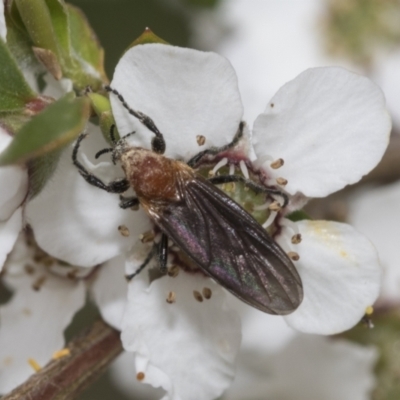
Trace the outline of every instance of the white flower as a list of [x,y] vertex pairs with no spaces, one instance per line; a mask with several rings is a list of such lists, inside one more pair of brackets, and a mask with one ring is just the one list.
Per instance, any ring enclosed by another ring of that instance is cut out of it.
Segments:
[[26,243],[24,234],[21,234],[13,251],[7,262],[3,277],[3,281],[13,294],[9,302],[0,307],[0,393],[4,394],[10,391],[23,382],[35,371],[35,367],[43,367],[51,358],[55,352],[62,349],[64,345],[64,331],[71,321],[75,313],[84,305],[85,297],[85,286],[82,280],[68,279],[56,275],[54,271],[66,269],[32,245]]
[[381,296],[382,300],[397,303],[400,299],[400,279],[399,256],[398,244],[400,243],[400,185],[398,182],[387,186],[373,187],[365,188],[354,195],[350,202],[349,217],[351,223],[371,240],[378,249],[383,270],[383,278]]
[[[11,251],[22,227],[22,210],[20,206],[26,197],[28,186],[28,178],[26,169],[19,166],[8,166],[6,167],[0,167],[0,186],[1,188],[0,195],[0,271],[1,271],[8,253]],[[0,127],[0,153],[7,147],[12,140],[12,136],[4,129]]]
[[[378,162],[387,144],[390,124],[381,91],[367,79],[339,68],[320,68],[306,71],[279,91],[256,121],[252,134],[253,148],[248,133],[238,149],[227,153],[228,161],[246,174],[247,169],[260,172],[264,184],[276,185],[276,178],[283,177],[289,181],[285,189],[291,198],[290,205],[275,222],[282,232],[276,238],[284,249],[295,251],[301,256],[295,264],[303,280],[305,298],[297,311],[284,318],[290,325],[305,332],[330,334],[350,328],[364,315],[365,309],[375,301],[379,291],[380,269],[373,245],[347,225],[322,221],[303,221],[293,223],[282,216],[305,202],[308,196],[324,196],[358,180]],[[53,179],[43,192],[27,206],[27,218],[41,247],[51,255],[76,265],[88,267],[105,262],[120,263],[113,275],[110,265],[101,267],[101,275],[107,274],[108,278],[99,278],[94,289],[105,319],[122,330],[122,339],[126,349],[136,353],[137,380],[165,388],[165,399],[203,399],[219,397],[232,380],[234,362],[240,339],[238,317],[226,306],[224,290],[200,273],[193,275],[181,270],[176,278],[166,276],[150,281],[145,273],[132,280],[128,289],[128,301],[124,311],[123,289],[120,282],[122,262],[125,256],[127,272],[132,272],[147,257],[150,246],[140,241],[140,234],[152,229],[153,224],[143,211],[125,211],[118,208],[118,195],[112,195],[87,184],[72,165],[70,152],[66,152]],[[235,75],[229,62],[216,54],[154,44],[135,47],[126,52],[117,67],[112,84],[123,95],[129,106],[150,116],[167,139],[165,156],[186,161],[201,150],[230,143],[244,114]],[[115,96],[111,96],[113,111],[120,135],[136,131],[129,139],[132,145],[150,148],[152,134],[130,115]],[[93,155],[107,145],[101,138],[92,136],[83,143],[80,158],[86,168],[107,182],[121,175],[121,170],[105,161],[95,163]],[[298,246],[286,242],[294,233],[301,233],[303,240]],[[278,171],[270,167],[271,161],[283,158],[285,163]],[[206,144],[199,147],[197,135],[205,136]],[[130,236],[122,235],[118,229],[121,225]],[[212,296],[207,300],[205,289],[211,290]]]
[[[278,348],[271,349],[263,345],[264,341],[250,342],[244,331],[244,342],[238,358],[238,367],[235,380],[232,386],[226,393],[223,399],[235,400],[280,399],[297,399],[301,400],[312,399],[337,400],[369,400],[371,392],[375,384],[374,369],[378,354],[375,348],[361,346],[342,339],[334,339],[313,335],[297,334]],[[263,327],[254,314],[246,321],[254,331]],[[287,335],[283,326],[277,328],[275,334]],[[273,330],[276,324],[271,317],[269,323]]]

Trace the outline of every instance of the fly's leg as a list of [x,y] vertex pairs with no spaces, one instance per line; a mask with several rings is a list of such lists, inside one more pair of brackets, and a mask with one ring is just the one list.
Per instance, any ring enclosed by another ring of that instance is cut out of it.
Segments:
[[164,273],[167,271],[167,267],[168,245],[168,236],[163,233],[161,239],[159,243],[154,245],[144,261],[137,269],[134,273],[125,276],[128,281],[129,281],[140,273],[149,263],[155,254],[158,253],[158,258],[161,272]]
[[212,147],[200,152],[189,160],[187,163],[191,168],[195,168],[199,163],[203,157],[208,156],[213,156],[236,146],[237,144],[243,136],[243,131],[245,124],[242,120],[239,125],[238,129],[232,141],[226,145],[219,147]]
[[283,199],[283,203],[282,208],[286,207],[289,201],[288,196],[283,192],[278,189],[270,188],[265,187],[243,177],[239,175],[223,175],[219,176],[216,176],[208,179],[212,184],[219,184],[235,182],[241,182],[247,187],[253,191],[257,194],[261,193],[265,193],[271,195],[275,195],[279,196]]
[[97,177],[88,171],[86,169],[78,160],[78,152],[80,145],[82,141],[87,135],[87,133],[82,133],[78,138],[73,149],[72,157],[73,163],[77,168],[82,177],[90,184],[108,192],[113,193],[122,193],[129,189],[130,186],[128,181],[124,178],[118,179],[107,184]]
[[152,140],[152,150],[159,154],[164,154],[166,146],[164,137],[157,127],[154,122],[150,117],[143,113],[139,111],[133,110],[127,103],[124,98],[117,90],[112,88],[108,86],[103,87],[109,92],[110,92],[117,96],[117,97],[123,106],[130,114],[136,118],[145,126],[152,132],[153,132],[155,136]]
[[137,197],[128,197],[120,196],[120,201],[119,205],[122,209],[137,208],[139,205],[139,201]]
[[158,253],[160,269],[163,274],[167,271],[167,267],[168,247],[168,237],[167,235],[163,233],[161,237],[160,243],[158,245]]
[[134,273],[126,275],[126,279],[129,281],[139,274],[139,273],[145,269],[145,268],[149,263],[155,254],[157,250],[157,245],[154,245],[153,247],[142,264],[140,265]]

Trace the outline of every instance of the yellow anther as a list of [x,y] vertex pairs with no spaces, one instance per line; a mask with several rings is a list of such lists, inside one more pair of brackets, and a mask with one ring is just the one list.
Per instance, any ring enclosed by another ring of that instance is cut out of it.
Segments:
[[35,372],[37,372],[41,370],[41,366],[39,365],[37,361],[31,358],[29,358],[28,361],[29,365],[33,368]]
[[70,349],[66,348],[65,348],[58,351],[54,352],[52,356],[53,360],[56,360],[70,355]]

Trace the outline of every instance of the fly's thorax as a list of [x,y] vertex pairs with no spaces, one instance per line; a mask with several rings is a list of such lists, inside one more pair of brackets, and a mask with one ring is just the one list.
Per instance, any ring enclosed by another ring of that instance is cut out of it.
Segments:
[[145,149],[132,147],[125,150],[121,155],[120,159],[122,167],[131,186],[140,200],[145,202],[162,201],[174,201],[179,200],[179,194],[178,175],[182,166],[186,169],[189,168],[181,163]]

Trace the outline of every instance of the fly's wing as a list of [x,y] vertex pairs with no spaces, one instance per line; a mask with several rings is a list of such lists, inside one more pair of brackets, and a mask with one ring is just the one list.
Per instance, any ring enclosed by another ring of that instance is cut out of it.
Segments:
[[155,221],[161,230],[167,234],[179,248],[211,277],[241,300],[267,313],[283,315],[294,311],[302,301],[303,293],[300,276],[288,256],[253,217],[223,192],[200,176],[196,175],[194,179],[180,183],[183,190],[183,201],[167,205]]

